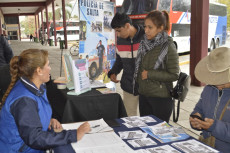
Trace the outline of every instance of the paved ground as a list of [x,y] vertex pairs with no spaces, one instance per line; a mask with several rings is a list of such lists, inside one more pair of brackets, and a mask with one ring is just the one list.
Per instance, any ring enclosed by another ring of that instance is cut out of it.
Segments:
[[[36,48],[48,50],[50,63],[52,69],[51,72],[52,79],[54,79],[60,76],[60,69],[61,63],[60,65],[61,57],[61,51],[59,47],[51,46],[43,46],[39,43],[29,42],[28,40],[24,40],[22,41],[11,41],[11,46],[14,52],[14,55],[19,55],[23,50],[31,48]],[[191,86],[185,101],[181,104],[180,112],[180,116],[178,122],[174,123],[171,119],[169,123],[175,126],[182,126],[188,134],[192,135],[193,137],[198,138],[198,136],[200,132],[194,130],[190,128],[189,120],[189,116],[191,112],[195,106],[198,100],[203,89],[203,87],[201,87]],[[189,56],[180,56],[180,67],[182,71],[187,73],[188,75],[189,73]],[[118,93],[122,95],[122,91],[120,88],[120,84],[116,84],[116,88]],[[230,43],[228,41],[227,46],[230,47]],[[64,49],[63,52],[67,52],[69,51]],[[62,76],[64,76],[64,73],[62,69]],[[119,78],[121,77],[121,73],[118,77]]]

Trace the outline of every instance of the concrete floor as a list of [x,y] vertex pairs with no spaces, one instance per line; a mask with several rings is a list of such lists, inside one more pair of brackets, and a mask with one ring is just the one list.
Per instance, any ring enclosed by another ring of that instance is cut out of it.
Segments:
[[[190,135],[196,138],[198,138],[200,132],[195,130],[191,129],[189,122],[189,116],[196,104],[199,99],[201,93],[203,89],[203,87],[199,87],[193,86],[191,84],[191,86],[185,101],[181,103],[180,112],[180,116],[178,122],[176,123],[173,122],[171,116],[170,124],[174,126],[179,126],[183,127],[186,132]],[[28,40],[25,40],[21,41],[11,41],[11,46],[15,55],[18,55],[24,50],[32,48],[36,48],[48,50],[50,63],[52,69],[51,72],[52,79],[54,79],[60,76],[61,56],[61,51],[57,45],[57,47],[53,46],[42,46],[40,43],[30,42]],[[181,71],[185,72],[189,75],[189,55],[187,56],[180,56],[179,61],[180,59],[180,65]],[[116,89],[118,93],[122,96],[122,91],[118,82],[116,85]],[[228,40],[227,46],[230,47],[230,44]],[[118,77],[119,80],[120,78],[122,73],[120,73]],[[68,50],[64,49],[63,52],[68,52]],[[64,73],[62,68],[62,76],[64,76]]]

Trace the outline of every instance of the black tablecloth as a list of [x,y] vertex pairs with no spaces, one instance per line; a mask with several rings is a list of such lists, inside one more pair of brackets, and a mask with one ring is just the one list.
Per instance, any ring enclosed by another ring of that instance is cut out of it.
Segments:
[[77,96],[69,95],[67,95],[68,90],[61,90],[57,89],[57,85],[51,81],[47,83],[47,96],[50,102],[53,112],[53,117],[60,121],[62,123],[67,123],[84,121],[100,119],[100,118],[109,119],[114,119],[124,117],[128,116],[127,115],[123,102],[120,95],[116,93],[110,94],[102,94],[98,91],[94,89],[92,89],[92,90]]

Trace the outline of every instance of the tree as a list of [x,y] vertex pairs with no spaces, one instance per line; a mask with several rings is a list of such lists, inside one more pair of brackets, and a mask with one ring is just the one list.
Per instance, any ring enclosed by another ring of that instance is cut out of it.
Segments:
[[[71,17],[71,15],[73,8],[72,4],[68,3],[65,5],[66,7],[65,11],[66,9],[66,20],[70,19]],[[55,16],[56,20],[58,20],[62,19],[62,8],[59,8],[55,10]]]
[[21,21],[20,26],[21,24],[21,27],[25,29],[24,32],[25,35],[28,35],[33,34],[34,36],[35,32],[35,21],[34,16],[26,16],[24,21]]
[[230,1],[228,0],[219,0],[218,2],[226,5],[227,7],[227,25],[229,31],[230,29]]

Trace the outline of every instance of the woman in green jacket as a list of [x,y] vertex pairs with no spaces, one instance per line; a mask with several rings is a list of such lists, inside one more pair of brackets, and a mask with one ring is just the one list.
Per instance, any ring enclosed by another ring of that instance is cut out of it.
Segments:
[[174,43],[172,37],[168,36],[169,26],[169,14],[165,11],[160,11],[156,10],[151,12],[146,16],[145,21],[145,34],[144,38],[141,42],[138,50],[138,54],[136,60],[136,64],[134,76],[134,83],[138,82],[139,88],[139,107],[141,116],[154,115],[159,118],[163,120],[168,122],[172,111],[173,105],[173,101],[169,93],[169,91],[173,86],[172,82],[177,80],[179,73],[179,61],[177,51]]

